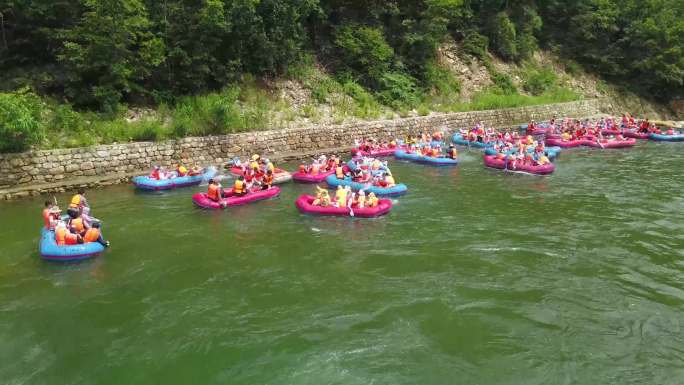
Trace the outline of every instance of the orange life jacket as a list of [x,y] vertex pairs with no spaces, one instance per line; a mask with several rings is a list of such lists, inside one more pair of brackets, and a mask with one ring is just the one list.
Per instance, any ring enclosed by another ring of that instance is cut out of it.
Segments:
[[337,178],[340,179],[344,179],[344,174],[343,167],[339,166],[336,169],[335,173]]
[[51,226],[51,218],[52,216],[49,209],[47,208],[45,208],[42,213],[42,216],[44,220],[45,226],[46,228],[50,228]]
[[73,228],[79,233],[82,233],[85,229],[84,223],[82,218],[78,217],[71,220],[70,225]]
[[87,230],[85,235],[84,236],[84,243],[89,243],[98,241],[99,237],[100,237],[100,233],[99,229],[95,228],[91,228]]
[[66,243],[66,238],[67,232],[66,228],[60,228],[62,227],[55,229],[55,238],[58,246],[59,245],[65,245]]
[[210,200],[217,201],[219,200],[219,188],[217,184],[209,184],[208,187],[207,196]]
[[267,174],[263,176],[262,180],[263,184],[271,186],[273,182],[273,175],[269,175]]

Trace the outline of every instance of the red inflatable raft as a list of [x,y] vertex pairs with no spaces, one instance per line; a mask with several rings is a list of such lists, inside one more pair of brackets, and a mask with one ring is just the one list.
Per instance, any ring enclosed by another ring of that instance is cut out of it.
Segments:
[[539,175],[548,175],[555,171],[555,165],[551,163],[543,165],[535,165],[525,164],[521,161],[516,162],[515,167],[513,160],[505,158],[504,159],[500,159],[492,155],[484,155],[484,164],[488,167],[507,170],[513,172],[521,172]]
[[299,171],[292,174],[292,177],[294,181],[302,183],[320,183],[324,181],[330,175],[334,174],[336,172],[333,170],[329,171],[319,172],[317,174],[305,173]]
[[[287,182],[292,179],[292,174],[285,170],[280,169],[275,167],[273,174],[274,179],[273,182],[275,184],[279,184]],[[243,168],[235,166],[231,166],[230,171],[231,175],[238,176],[243,175]],[[261,180],[258,177],[257,180]]]
[[295,202],[295,204],[302,213],[309,214],[327,216],[343,216],[348,217],[352,216],[352,211],[354,217],[367,218],[377,217],[388,213],[392,207],[392,202],[388,199],[380,199],[378,205],[375,207],[354,208],[350,209],[346,207],[339,208],[331,206],[324,207],[312,205],[315,197],[308,195],[301,195]]
[[208,198],[206,193],[198,193],[192,196],[192,200],[197,206],[208,209],[221,209],[232,206],[242,205],[279,196],[280,188],[276,186],[266,190],[258,190],[250,192],[248,194],[241,196],[235,196],[233,193],[233,189],[223,189],[223,198],[218,202],[212,200]]

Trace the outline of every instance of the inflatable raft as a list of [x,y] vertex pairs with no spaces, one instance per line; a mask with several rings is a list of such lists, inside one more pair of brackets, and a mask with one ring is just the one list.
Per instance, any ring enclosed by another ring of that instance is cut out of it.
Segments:
[[649,139],[650,133],[646,132],[638,132],[634,130],[629,130],[625,129],[621,134],[625,137],[639,139]]
[[684,141],[684,133],[680,133],[672,135],[660,134],[652,133],[650,134],[649,135],[649,139],[656,141]]
[[618,129],[615,129],[615,128],[613,129],[602,129],[601,131],[602,135],[619,135],[623,133]]
[[354,191],[364,190],[367,194],[371,192],[378,196],[396,196],[404,194],[408,191],[406,184],[397,184],[392,187],[385,187],[374,185],[367,183],[354,182],[348,176],[344,179],[338,179],[335,175],[331,175],[326,178],[326,182],[330,188],[337,188],[337,186],[349,186]]
[[[274,179],[272,184],[280,184],[285,183],[293,179],[292,174],[285,170],[277,168],[274,169],[273,175]],[[231,166],[230,171],[231,175],[238,176],[243,175],[243,168],[235,166]]]
[[595,148],[608,149],[614,149],[632,147],[636,144],[636,139],[632,138],[626,138],[622,140],[612,139],[604,139],[600,141],[593,137],[585,137],[583,140],[583,145]]
[[354,148],[351,152],[352,156],[373,157],[384,157],[393,156],[395,152],[399,147],[395,146],[396,147],[380,148],[372,149],[369,151],[365,151],[358,148]]
[[[551,146],[549,147],[545,147],[544,152],[547,157],[552,160],[557,158],[561,151],[561,147],[557,146]],[[493,148],[488,148],[484,151],[486,155],[497,155],[499,152]],[[506,152],[506,154],[514,154],[516,151],[512,149]],[[533,154],[535,149],[529,147],[528,153]]]
[[73,245],[57,245],[54,231],[43,227],[41,230],[41,237],[39,245],[39,250],[43,259],[53,261],[61,261],[63,262],[83,260],[91,258],[105,250],[105,247],[101,244],[97,242]]
[[269,189],[253,191],[243,196],[235,196],[233,193],[233,189],[223,189],[223,198],[218,202],[212,200],[208,198],[206,193],[198,193],[192,196],[192,201],[198,206],[207,209],[221,209],[232,206],[242,205],[258,201],[272,198],[278,196],[280,192],[280,187],[274,186]]
[[523,164],[519,160],[514,167],[513,160],[508,158],[500,159],[494,156],[488,155],[484,155],[484,163],[486,166],[491,168],[502,169],[513,172],[520,172],[538,175],[547,175],[552,173],[555,169],[555,165],[551,163],[544,165],[535,165]]
[[305,173],[299,172],[299,171],[292,174],[292,178],[295,182],[304,183],[320,183],[324,181],[328,176],[335,174],[334,170],[330,171],[318,172],[317,174]]
[[458,160],[446,157],[438,157],[424,156],[420,154],[416,153],[410,153],[405,150],[397,150],[395,153],[395,157],[398,159],[411,161],[419,163],[432,165],[437,166],[454,166],[458,164]]
[[328,216],[335,216],[367,218],[377,217],[388,213],[392,207],[392,202],[388,199],[380,199],[378,205],[372,208],[367,207],[363,208],[352,208],[344,207],[340,208],[332,206],[323,207],[313,205],[315,197],[308,195],[302,195],[294,202],[299,211],[305,214]]
[[152,191],[156,191],[172,189],[180,187],[184,187],[198,185],[216,175],[216,168],[206,168],[202,174],[190,176],[178,177],[160,180],[154,179],[148,176],[137,176],[132,179],[133,183],[138,189]]
[[576,139],[566,140],[568,141],[563,140],[559,137],[547,137],[545,140],[545,144],[548,146],[554,146],[562,148],[569,148],[578,147],[583,145],[583,140]]
[[482,148],[493,147],[494,143],[492,142],[485,143],[481,142],[474,141],[470,141],[464,138],[463,137],[460,133],[457,133],[452,136],[452,142],[459,145],[471,147]]

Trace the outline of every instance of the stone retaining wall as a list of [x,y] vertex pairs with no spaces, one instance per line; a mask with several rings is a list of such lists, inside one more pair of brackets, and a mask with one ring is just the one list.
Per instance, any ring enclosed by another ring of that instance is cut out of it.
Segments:
[[403,119],[352,123],[332,126],[264,131],[207,137],[195,137],[159,142],[146,142],[104,145],[82,148],[36,151],[17,154],[0,154],[0,196],[7,199],[46,192],[60,192],[76,186],[118,183],[137,173],[146,172],[152,165],[159,164],[169,167],[178,162],[191,165],[219,165],[237,156],[243,157],[253,153],[259,153],[274,159],[293,158],[349,148],[355,139],[367,136],[382,139],[396,138],[425,131],[431,132],[438,129],[449,133],[458,128],[471,126],[478,121],[484,121],[487,125],[498,127],[527,122],[531,119],[548,119],[551,115],[579,117],[595,115],[600,112],[601,100],[594,99],[575,102],[508,109],[441,114]]

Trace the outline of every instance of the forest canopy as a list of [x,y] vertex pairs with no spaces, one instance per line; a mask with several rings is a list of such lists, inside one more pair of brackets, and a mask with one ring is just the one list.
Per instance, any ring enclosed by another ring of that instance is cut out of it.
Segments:
[[147,104],[176,101],[180,96],[221,90],[244,75],[279,76],[307,55],[314,55],[340,79],[350,79],[376,92],[382,102],[390,104],[412,98],[413,90],[427,85],[434,77],[433,61],[437,47],[449,37],[459,41],[465,52],[482,56],[488,51],[507,61],[524,61],[540,47],[551,49],[612,81],[623,83],[652,97],[664,100],[682,96],[684,77],[684,1],[675,0],[319,0],[0,0],[0,89],[10,91],[29,86],[41,94],[53,96],[78,107],[108,111],[120,103]]

